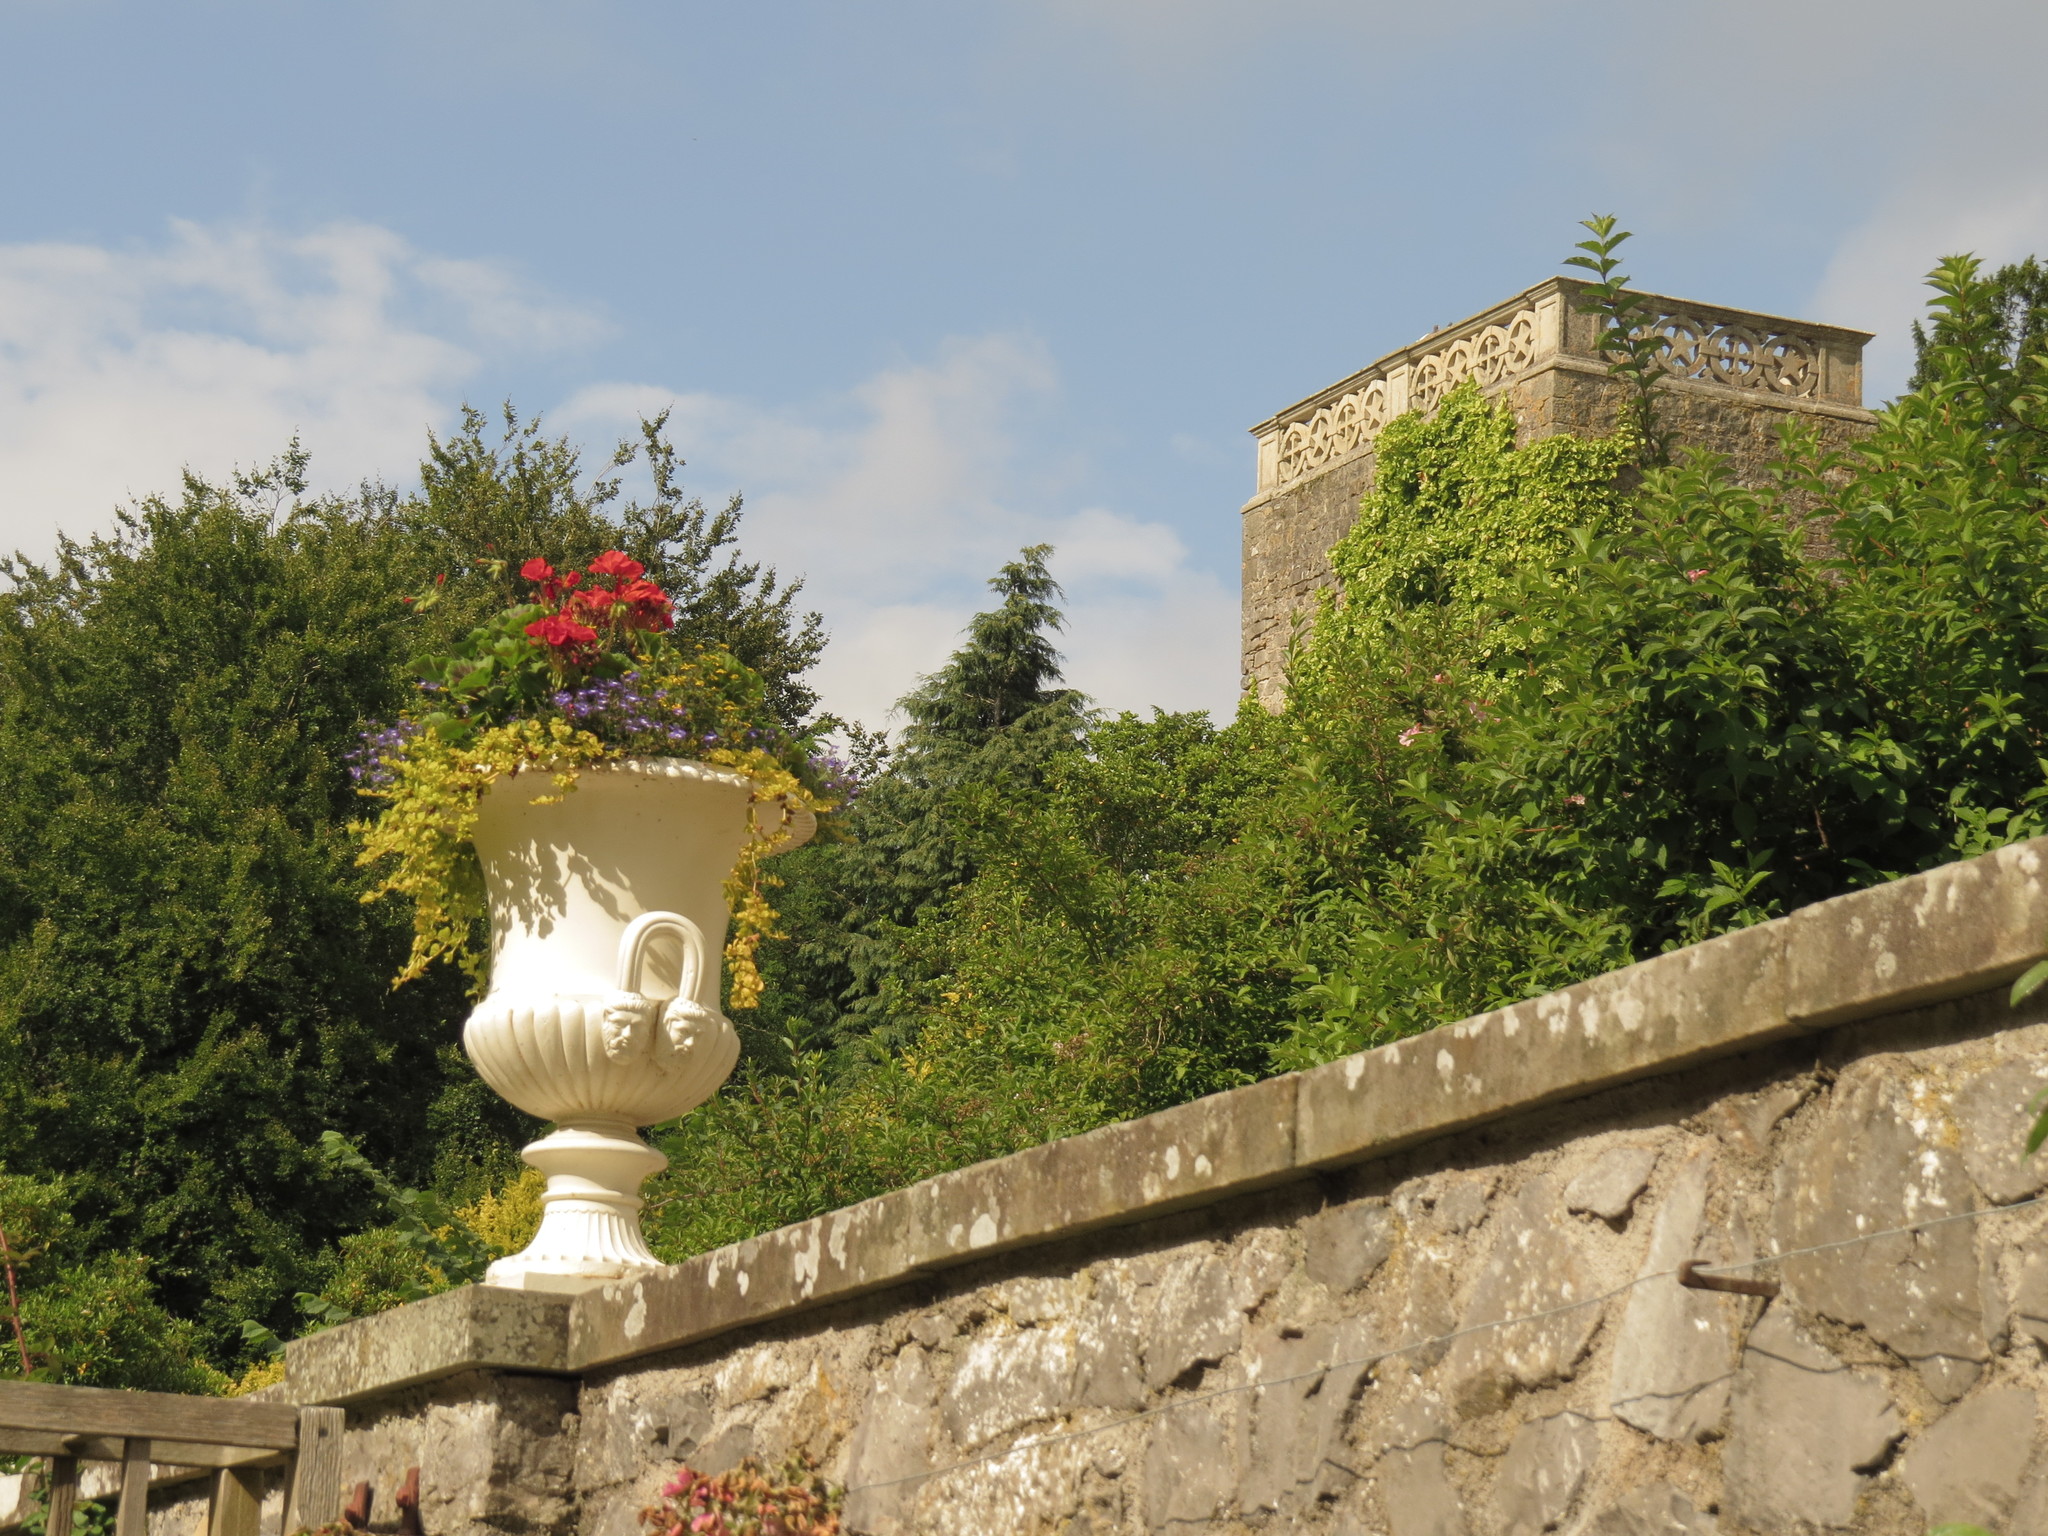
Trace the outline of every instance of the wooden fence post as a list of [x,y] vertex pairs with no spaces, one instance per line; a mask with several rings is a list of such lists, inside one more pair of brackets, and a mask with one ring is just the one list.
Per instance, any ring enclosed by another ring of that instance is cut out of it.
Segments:
[[345,1410],[337,1407],[303,1407],[298,1414],[298,1445],[292,1466],[284,1516],[283,1536],[333,1523],[339,1518],[342,1498],[342,1446]]
[[78,1463],[75,1457],[61,1455],[50,1458],[50,1481],[45,1536],[70,1536],[78,1489]]
[[128,1437],[123,1442],[122,1480],[114,1536],[147,1536],[147,1517],[151,1456],[151,1441],[145,1438]]
[[214,1474],[209,1513],[208,1536],[257,1536],[261,1510],[261,1472],[223,1467]]

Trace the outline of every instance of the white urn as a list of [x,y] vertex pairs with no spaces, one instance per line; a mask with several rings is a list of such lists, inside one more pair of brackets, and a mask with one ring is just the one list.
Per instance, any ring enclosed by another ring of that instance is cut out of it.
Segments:
[[[548,1176],[540,1228],[526,1250],[491,1264],[485,1283],[529,1289],[582,1290],[659,1267],[640,1230],[641,1184],[667,1161],[640,1138],[636,1128],[683,1116],[709,1098],[732,1071],[739,1053],[738,1035],[719,1009],[721,958],[728,921],[723,882],[748,838],[753,783],[740,773],[662,757],[584,766],[565,795],[544,772],[498,779],[484,793],[473,838],[486,885],[492,947],[488,991],[467,1020],[463,1045],[484,1082],[516,1107],[554,1123],[550,1133],[523,1149],[524,1160]],[[816,830],[811,812],[778,800],[752,807],[775,853],[800,845]]]

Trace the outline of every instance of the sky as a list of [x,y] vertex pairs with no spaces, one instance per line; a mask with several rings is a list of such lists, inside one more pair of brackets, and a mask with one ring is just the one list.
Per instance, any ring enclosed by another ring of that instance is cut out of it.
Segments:
[[1903,386],[1925,270],[1951,249],[2001,261],[2048,249],[2048,8],[2036,0],[1515,3],[1499,0],[981,0],[977,3],[647,0],[0,0],[0,545],[33,557],[109,525],[123,502],[268,461],[297,434],[322,488],[412,483],[428,432],[507,400],[601,456],[646,413],[668,408],[690,486],[714,504],[744,492],[746,552],[800,578],[834,638],[816,676],[828,707],[872,726],[952,649],[996,568],[1023,544],[1049,542],[1067,595],[1067,676],[1108,709],[1231,709],[1237,692],[1238,509],[1253,491],[1252,424],[1435,327],[1484,308],[1558,270],[1586,214],[1615,211],[1635,233],[1628,270],[1650,290],[1876,331],[1866,377],[1872,403]]

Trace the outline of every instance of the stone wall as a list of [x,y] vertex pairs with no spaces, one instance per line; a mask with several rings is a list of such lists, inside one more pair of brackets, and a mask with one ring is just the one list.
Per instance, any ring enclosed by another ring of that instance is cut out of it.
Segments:
[[[2021,1159],[2026,1100],[2048,1081],[2048,998],[2013,1011],[2004,987],[2048,947],[2048,839],[1835,901],[1421,1037],[945,1176],[605,1291],[570,1297],[469,1288],[292,1344],[286,1392],[350,1407],[344,1475],[388,1492],[417,1465],[430,1536],[554,1531],[624,1536],[680,1461],[705,1471],[800,1448],[850,1489],[851,1528],[870,1533],[1382,1533],[1386,1536],[1780,1536],[1833,1531],[1919,1536],[1938,1519],[1973,1519],[2007,1535],[2048,1531],[2048,1203],[2048,1166]],[[1694,1259],[1783,1285],[1771,1299],[1682,1287],[1674,1272]],[[158,1511],[153,1536],[197,1536],[190,1502]]]
[[[1243,507],[1243,683],[1272,708],[1282,699],[1287,646],[1330,582],[1327,551],[1356,521],[1359,499],[1372,483],[1374,438],[1385,422],[1409,409],[1431,409],[1448,389],[1469,376],[1513,410],[1521,442],[1561,432],[1590,436],[1611,430],[1626,392],[1610,378],[1597,347],[1598,321],[1575,307],[1584,283],[1558,277],[1395,352],[1251,429],[1258,440],[1257,494]],[[1668,338],[1659,409],[1676,443],[1724,453],[1739,481],[1761,483],[1781,425],[1789,415],[1812,422],[1830,447],[1842,446],[1866,429],[1873,417],[1862,408],[1861,355],[1869,334],[1645,294]]]

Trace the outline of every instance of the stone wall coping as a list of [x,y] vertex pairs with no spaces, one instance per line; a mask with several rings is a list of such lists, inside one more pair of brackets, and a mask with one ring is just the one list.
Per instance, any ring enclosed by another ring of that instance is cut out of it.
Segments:
[[[1461,335],[1495,325],[1556,295],[1573,300],[1589,285],[1586,281],[1559,275],[1548,278],[1488,308],[1390,351],[1347,377],[1287,407],[1247,430],[1256,437],[1271,434],[1356,390],[1369,381],[1430,354]],[[1876,333],[1795,318],[1707,303],[1634,289],[1654,307],[1660,306],[1717,322],[1756,323],[1774,330],[1790,331],[1820,341],[1831,341],[1860,352]],[[1780,406],[1792,403],[1791,397],[1779,397]]]
[[2048,837],[1856,893],[1373,1050],[955,1171],[624,1283],[570,1298],[470,1287],[297,1341],[288,1348],[288,1395],[299,1401],[349,1401],[471,1368],[580,1373],[838,1302],[987,1257],[1158,1217],[1377,1158],[1520,1112],[1814,1032],[2003,986],[2048,951]]
[[296,1403],[344,1404],[478,1369],[571,1375],[566,1356],[570,1296],[473,1284],[288,1342],[283,1397]]

